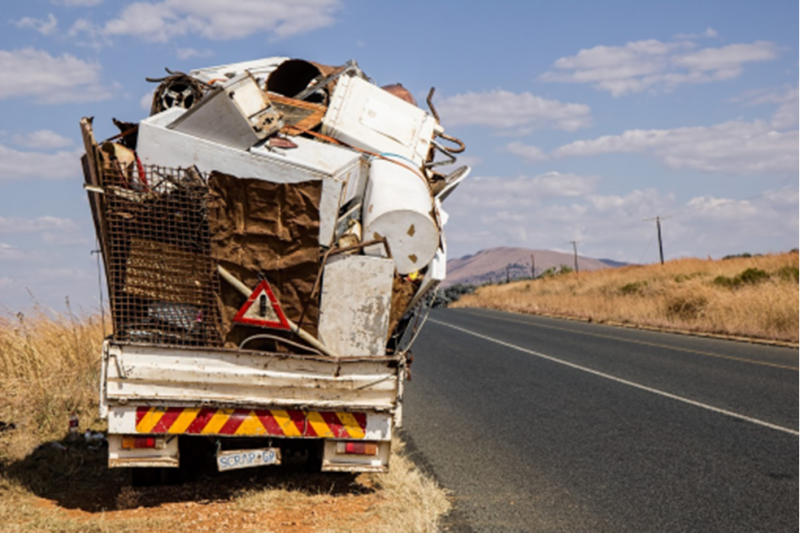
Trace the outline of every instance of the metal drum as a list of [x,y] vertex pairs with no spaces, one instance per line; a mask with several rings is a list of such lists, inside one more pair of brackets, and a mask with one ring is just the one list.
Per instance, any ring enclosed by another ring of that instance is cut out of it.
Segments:
[[[419,270],[427,265],[433,258],[439,245],[439,230],[432,216],[433,202],[429,188],[422,178],[410,169],[390,161],[376,159],[372,163],[363,206],[363,240],[387,238],[398,273],[406,274]],[[386,256],[383,245],[373,245],[364,249],[366,254]]]

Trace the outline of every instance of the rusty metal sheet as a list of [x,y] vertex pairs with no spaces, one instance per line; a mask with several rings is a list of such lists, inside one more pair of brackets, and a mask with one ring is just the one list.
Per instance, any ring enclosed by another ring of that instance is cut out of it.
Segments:
[[342,255],[331,259],[324,267],[320,311],[319,333],[322,340],[335,353],[348,356],[384,355],[389,322],[394,274],[394,260],[360,255]]
[[272,103],[278,111],[282,113],[285,126],[281,130],[282,133],[293,135],[298,135],[303,132],[315,128],[320,124],[327,109],[325,106],[291,98],[279,95],[275,93],[269,93],[268,96]]

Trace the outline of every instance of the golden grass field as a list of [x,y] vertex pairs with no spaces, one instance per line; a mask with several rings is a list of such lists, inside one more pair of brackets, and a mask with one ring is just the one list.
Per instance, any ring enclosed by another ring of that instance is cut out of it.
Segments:
[[523,313],[555,315],[602,322],[606,322],[796,343],[798,339],[798,253],[789,253],[718,260],[680,259],[664,263],[557,275],[543,278],[482,287],[453,303],[450,307],[482,307]]
[[82,429],[104,430],[106,424],[97,418],[100,360],[103,327],[99,316],[80,317],[56,314],[36,308],[26,314],[0,314],[0,422],[14,425],[16,429],[0,429],[0,531],[221,531],[357,531],[366,526],[370,531],[436,531],[451,505],[442,489],[428,476],[419,471],[405,453],[403,441],[394,440],[390,473],[352,475],[309,473],[286,466],[244,470],[223,478],[206,478],[181,486],[131,488],[124,470],[106,468],[107,449],[79,438],[68,439],[69,414],[77,413]]

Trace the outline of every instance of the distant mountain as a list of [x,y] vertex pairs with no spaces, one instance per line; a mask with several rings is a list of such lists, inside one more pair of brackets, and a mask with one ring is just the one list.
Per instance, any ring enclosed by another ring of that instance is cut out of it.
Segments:
[[[544,250],[536,250],[524,248],[498,247],[480,251],[474,254],[447,261],[447,277],[441,287],[445,287],[460,283],[477,285],[488,282],[505,280],[507,275],[512,279],[531,276],[531,262],[533,258],[537,275],[552,267],[558,268],[562,265],[574,268],[574,254]],[[602,260],[578,256],[578,265],[580,271],[588,271],[612,267]]]
[[613,268],[617,268],[627,266],[633,264],[631,263],[617,261],[610,259],[602,258],[598,260]]

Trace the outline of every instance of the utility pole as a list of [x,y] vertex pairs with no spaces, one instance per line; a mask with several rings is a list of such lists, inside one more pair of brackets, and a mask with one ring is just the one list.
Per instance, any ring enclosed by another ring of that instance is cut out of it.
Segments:
[[656,216],[655,218],[645,219],[643,221],[651,221],[655,220],[656,224],[659,245],[660,261],[663,266],[664,263],[664,259],[662,239],[661,225],[661,221],[672,217],[664,217]]
[[577,248],[577,244],[579,241],[572,240],[574,241],[570,241],[570,242],[573,246],[574,254],[574,262],[575,272],[578,273],[579,271],[578,263]]
[[534,254],[531,254],[531,278],[534,279],[536,278],[535,271],[535,258]]
[[510,277],[509,264],[507,264],[506,267],[506,282],[509,283],[510,283]]

